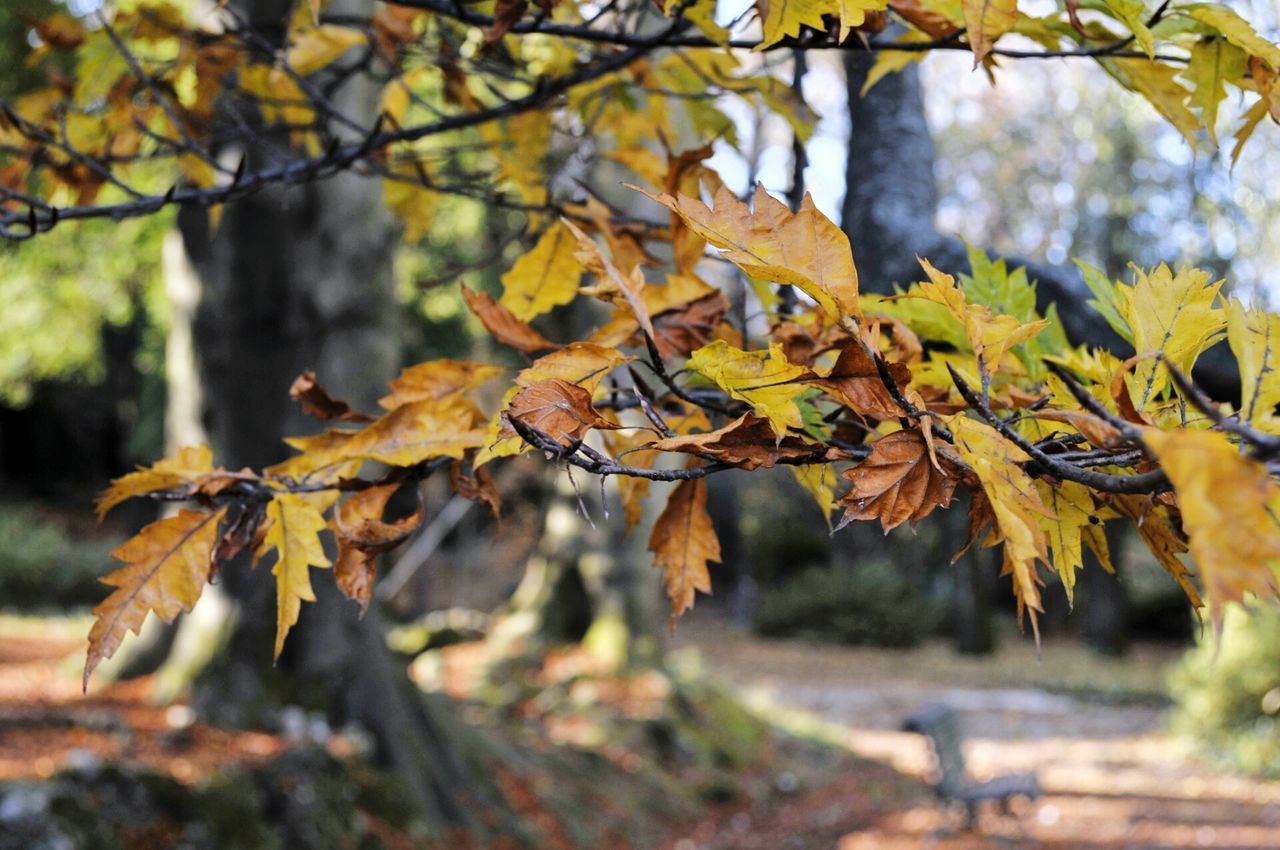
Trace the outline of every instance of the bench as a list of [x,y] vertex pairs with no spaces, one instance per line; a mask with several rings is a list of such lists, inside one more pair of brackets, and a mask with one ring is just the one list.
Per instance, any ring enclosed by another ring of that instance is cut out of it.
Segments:
[[947,804],[961,803],[966,809],[965,829],[971,829],[975,821],[977,804],[985,800],[998,800],[1003,811],[1009,811],[1009,800],[1019,796],[1035,801],[1042,793],[1035,774],[1018,774],[999,777],[983,782],[972,780],[967,774],[962,752],[959,728],[955,713],[946,704],[931,704],[912,715],[903,723],[903,730],[924,735],[930,742],[936,759],[937,769],[934,789],[939,798]]

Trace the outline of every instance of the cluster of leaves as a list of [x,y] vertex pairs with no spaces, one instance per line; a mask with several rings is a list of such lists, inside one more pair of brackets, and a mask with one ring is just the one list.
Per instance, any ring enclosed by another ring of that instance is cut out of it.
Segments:
[[[1280,120],[1280,50],[1223,4],[1167,2],[1150,11],[1143,0],[1064,0],[1045,15],[1028,14],[1013,0],[813,0],[759,3],[727,27],[715,0],[594,2],[505,0],[467,5],[435,0],[390,0],[366,18],[326,13],[324,0],[298,4],[280,29],[254,29],[233,3],[193,16],[164,0],[143,0],[84,22],[60,12],[31,22],[39,47],[27,63],[46,72],[50,83],[5,101],[0,122],[0,230],[9,238],[25,238],[71,218],[142,216],[172,203],[212,208],[276,184],[295,184],[351,170],[384,180],[386,200],[413,237],[426,233],[443,198],[459,196],[534,214],[565,213],[545,180],[584,142],[654,184],[663,170],[658,143],[692,129],[700,140],[737,141],[727,100],[741,100],[783,115],[802,141],[813,131],[814,116],[761,55],[779,49],[870,50],[878,54],[868,85],[935,50],[966,50],[991,74],[999,58],[1083,57],[1099,62],[1119,84],[1143,96],[1193,143],[1202,127],[1215,142],[1221,107],[1232,88],[1242,93],[1236,153],[1266,115]],[[369,84],[381,86],[378,113],[351,105],[368,100]],[[230,148],[247,153],[239,162],[220,154]],[[891,20],[906,30],[891,38],[885,32]]]
[[[1069,346],[1055,314],[1036,313],[1033,282],[974,250],[971,273],[956,280],[921,260],[924,280],[891,298],[861,295],[847,237],[806,199],[795,212],[760,189],[750,207],[721,186],[705,205],[697,188],[719,184],[703,150],[671,157],[657,201],[672,212],[665,236],[672,258],[659,282],[650,279],[662,265],[632,229],[602,218],[591,236],[567,220],[555,224],[505,276],[501,298],[467,292],[469,306],[496,340],[530,355],[546,351],[516,374],[500,403],[486,407],[478,387],[504,373],[498,366],[442,359],[412,366],[393,382],[376,420],[330,397],[309,373],[298,378],[292,393],[313,415],[347,424],[288,441],[300,454],[262,472],[215,470],[208,449],[190,449],[116,481],[101,499],[102,512],[132,496],[195,500],[205,506],[152,524],[115,554],[128,565],[107,580],[118,589],[96,610],[87,673],[151,610],[168,619],[191,606],[215,567],[242,550],[274,555],[280,616],[276,652],[312,594],[310,569],[332,566],[341,590],[367,606],[378,553],[404,540],[422,516],[385,520],[387,500],[400,486],[447,467],[457,493],[499,506],[488,465],[533,449],[567,468],[617,478],[627,527],[636,525],[653,481],[674,482],[649,539],[677,616],[711,585],[708,563],[721,555],[707,507],[706,476],[730,469],[789,468],[827,516],[879,522],[885,532],[950,505],[957,489],[969,490],[970,545],[999,546],[1021,611],[1034,623],[1041,604],[1042,566],[1056,571],[1070,596],[1086,547],[1110,570],[1104,523],[1130,522],[1197,607],[1202,602],[1183,554],[1189,550],[1216,618],[1224,603],[1274,594],[1273,563],[1280,558],[1280,491],[1269,465],[1280,446],[1280,378],[1275,364],[1280,317],[1221,296],[1222,283],[1195,269],[1135,269],[1132,284],[1118,283],[1085,266],[1095,309],[1138,353],[1125,361],[1104,350]],[[1244,392],[1238,409],[1213,403],[1186,378],[1200,354],[1225,336],[1238,360]],[[606,318],[587,338],[558,344],[528,322],[576,299],[598,299],[610,308]],[[728,299],[701,276],[716,260],[732,263],[756,285],[764,321],[731,322]],[[769,286],[796,287],[805,297],[787,305]],[[320,541],[327,532],[337,541],[333,564]]]
[[[496,0],[490,9],[435,0],[393,0],[368,17],[328,15],[323,0],[311,0],[270,29],[256,29],[229,3],[195,21],[173,4],[140,1],[86,22],[59,14],[32,23],[50,85],[6,102],[0,127],[0,233],[18,240],[72,219],[145,216],[169,205],[217,207],[266,188],[354,172],[383,180],[386,200],[412,238],[428,232],[441,197],[470,197],[492,208],[523,212],[536,243],[504,276],[501,298],[465,291],[468,305],[494,339],[531,357],[496,405],[481,386],[504,372],[484,363],[440,359],[404,371],[374,419],[332,398],[307,374],[293,392],[317,416],[344,424],[288,442],[300,453],[264,471],[217,469],[207,448],[192,448],[116,481],[100,501],[101,512],[130,497],[193,501],[199,506],[150,525],[115,553],[127,565],[107,579],[117,589],[97,608],[85,678],[151,610],[166,620],[191,607],[218,566],[242,552],[273,558],[279,603],[276,653],[312,592],[311,569],[331,567],[344,593],[368,605],[377,554],[406,538],[422,516],[384,517],[395,491],[445,468],[459,493],[498,506],[488,465],[527,451],[618,482],[628,526],[636,524],[653,482],[674,482],[649,539],[677,616],[711,585],[707,564],[721,555],[706,505],[706,475],[783,465],[838,522],[878,521],[886,531],[950,505],[958,488],[970,492],[971,544],[1000,545],[1020,608],[1035,625],[1044,565],[1056,571],[1070,594],[1086,546],[1109,568],[1103,523],[1129,521],[1197,606],[1201,598],[1181,555],[1190,550],[1215,616],[1224,603],[1273,593],[1271,563],[1280,557],[1272,461],[1279,448],[1272,314],[1225,299],[1204,272],[1138,269],[1127,285],[1085,268],[1097,310],[1138,352],[1133,358],[1069,346],[1053,311],[1039,316],[1027,277],[974,253],[971,274],[957,280],[922,261],[923,281],[889,299],[862,295],[847,238],[806,199],[791,209],[762,191],[745,204],[706,165],[712,140],[737,143],[726,100],[739,99],[782,114],[803,142],[815,120],[760,56],[778,48],[865,50],[878,54],[870,83],[933,50],[968,50],[990,74],[999,58],[1089,57],[1150,102],[1188,137],[1215,132],[1229,85],[1246,93],[1239,147],[1267,114],[1280,118],[1280,51],[1221,4],[1165,4],[1151,12],[1141,0],[1064,1],[1042,16],[1027,15],[1014,0],[760,0],[746,17],[723,27],[713,0],[672,3]],[[589,192],[572,203],[551,192],[552,178],[585,144],[661,190],[648,196],[671,213],[666,221],[625,216]],[[1212,403],[1186,378],[1200,353],[1226,336],[1246,387],[1238,409]],[[609,316],[584,339],[555,342],[529,323],[579,299],[604,302]],[[713,263],[732,264],[750,281],[752,311],[731,318],[727,296],[709,281]],[[364,108],[371,83],[382,88],[376,116]],[[692,135],[708,145],[680,151],[674,140]],[[907,30],[888,41],[891,18]],[[336,540],[332,563],[321,536]]]

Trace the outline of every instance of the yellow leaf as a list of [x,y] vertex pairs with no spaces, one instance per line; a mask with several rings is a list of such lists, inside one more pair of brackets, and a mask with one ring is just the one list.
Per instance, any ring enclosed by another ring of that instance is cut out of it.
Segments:
[[1246,52],[1263,60],[1275,71],[1280,71],[1280,47],[1259,36],[1250,24],[1237,13],[1228,7],[1216,4],[1198,4],[1176,9],[1178,13],[1184,14],[1217,30],[1230,42]]
[[444,399],[431,399],[407,404],[385,414],[349,441],[345,447],[346,456],[378,461],[395,466],[410,466],[432,457],[462,458],[467,449],[482,446],[485,432],[476,428],[478,415],[473,405],[462,398],[452,396]]
[[1199,592],[1191,580],[1192,574],[1178,556],[1188,551],[1183,537],[1174,529],[1167,516],[1167,509],[1154,505],[1144,496],[1112,494],[1111,503],[1121,515],[1131,520],[1142,538],[1157,561],[1175,581],[1187,596],[1193,607],[1199,609],[1202,604]]
[[1248,593],[1266,598],[1275,596],[1276,576],[1273,565],[1280,557],[1280,526],[1267,507],[1280,497],[1280,490],[1260,463],[1245,457],[1221,432],[1184,430],[1162,431],[1151,429],[1142,435],[1174,487],[1188,543],[1207,595],[1212,619],[1220,629],[1223,604],[1230,602],[1244,602]]
[[543,380],[556,379],[579,385],[593,394],[604,379],[615,368],[634,359],[613,348],[586,342],[575,342],[559,350],[540,357],[517,375],[516,382],[519,386],[526,387]]
[[803,27],[808,27],[821,31],[826,29],[824,15],[838,16],[840,23],[839,40],[844,42],[852,28],[863,25],[867,11],[886,9],[889,0],[767,0],[767,9],[763,16],[763,39],[757,49],[762,50],[785,38],[793,38],[799,35]]
[[1220,102],[1227,96],[1225,84],[1229,82],[1237,83],[1246,71],[1246,56],[1243,51],[1222,39],[1213,38],[1200,41],[1193,45],[1189,62],[1182,76],[1192,87],[1192,92],[1187,105],[1200,110],[1201,119],[1212,140],[1217,143],[1216,127]]
[[926,260],[921,258],[920,262],[929,280],[913,287],[903,298],[919,298],[942,305],[963,325],[966,336],[986,374],[995,374],[1008,349],[1033,337],[1048,326],[1048,322],[1041,320],[1023,323],[1011,315],[993,313],[986,305],[967,303],[964,293],[957,285],[953,277],[939,271]]
[[226,508],[210,514],[186,511],[151,524],[115,550],[111,555],[127,565],[102,579],[103,583],[118,588],[93,610],[95,621],[89,633],[84,679],[85,689],[93,671],[99,663],[113,655],[128,631],[139,632],[148,612],[153,611],[162,621],[171,623],[178,613],[191,611],[208,579],[220,524]]
[[139,467],[138,471],[123,476],[114,480],[109,488],[99,496],[96,507],[99,521],[115,506],[132,497],[159,490],[187,487],[203,476],[213,471],[211,451],[206,445],[181,448],[171,457],[160,460],[148,468]]
[[796,286],[819,303],[826,312],[838,321],[852,315],[861,315],[858,300],[858,280],[847,235],[818,211],[808,194],[795,214],[758,186],[754,198],[755,210],[751,210],[726,188],[722,187],[715,195],[713,210],[695,198],[643,192],[650,198],[666,206],[679,216],[699,235],[724,252],[724,256],[750,276]]
[[645,301],[646,282],[642,269],[638,264],[631,267],[630,272],[625,274],[618,268],[592,239],[573,223],[564,218],[563,222],[577,240],[578,250],[575,256],[589,271],[599,279],[607,300],[613,300],[620,295],[629,308],[640,327],[652,338],[655,332]]
[[267,506],[267,516],[270,521],[259,554],[259,558],[269,547],[277,551],[277,560],[272,570],[277,580],[277,630],[274,655],[278,659],[289,630],[297,622],[302,601],[316,601],[310,578],[310,567],[330,567],[330,562],[323,550],[319,535],[327,526],[321,513],[307,500],[296,494],[284,492],[277,494]]
[[796,381],[809,371],[786,361],[780,344],[773,342],[767,351],[741,351],[720,339],[692,353],[687,367],[710,379],[734,398],[749,404],[757,415],[768,420],[779,441],[790,427],[803,427],[802,414],[795,401],[808,387]]
[[1004,541],[1005,570],[1011,574],[1020,612],[1029,611],[1033,627],[1038,632],[1036,613],[1042,611],[1039,590],[1040,580],[1036,573],[1036,560],[1048,563],[1047,539],[1041,524],[1042,519],[1054,517],[1045,507],[1032,479],[1018,464],[1029,459],[1025,454],[991,427],[962,415],[958,415],[947,421],[955,437],[954,447],[977,476],[993,511],[997,528]]
[[721,560],[720,545],[706,508],[707,490],[705,479],[693,479],[681,482],[670,494],[666,506],[656,522],[648,546],[655,555],[655,565],[664,570],[664,581],[671,603],[673,619],[693,606],[696,591],[711,592],[711,583],[707,562]]
[[813,497],[822,514],[829,530],[831,529],[831,515],[835,507],[835,489],[837,477],[834,467],[826,463],[817,463],[813,464],[791,465],[788,467],[801,487]]
[[360,463],[349,450],[350,441],[362,432],[356,430],[328,429],[320,434],[303,437],[287,437],[284,441],[290,446],[299,450],[300,454],[264,470],[267,475],[298,479],[312,479],[324,483],[331,483],[344,476],[356,474]]
[[[874,63],[868,72],[859,95],[864,97],[876,84],[889,74],[899,72],[912,64],[921,62],[927,54],[923,51],[882,50],[877,53]],[[906,43],[917,43],[933,41],[929,34],[916,30],[910,30],[895,41]]]
[[399,376],[390,382],[391,394],[379,400],[381,406],[389,410],[411,402],[442,399],[466,392],[501,374],[504,370],[500,367],[473,361],[443,358],[414,365],[403,370]]
[[995,41],[1014,27],[1018,17],[1017,0],[963,0],[962,6],[967,37],[975,59],[974,67],[983,62],[990,52]]
[[[1209,283],[1209,272],[1184,267],[1174,275],[1166,265],[1162,264],[1149,273],[1135,267],[1135,284],[1123,290],[1127,298],[1126,318],[1134,333],[1134,348],[1139,355],[1158,352],[1183,373],[1188,374],[1201,353],[1220,339],[1226,324],[1225,312],[1214,304],[1223,281]],[[1142,410],[1164,390],[1169,380],[1167,370],[1157,358],[1149,358],[1136,364],[1126,379],[1138,410]]]
[[1251,424],[1273,413],[1280,400],[1280,316],[1260,307],[1246,308],[1241,300],[1233,297],[1228,300],[1227,309],[1228,342],[1238,364],[1241,382],[1240,417]]
[[295,37],[286,54],[285,61],[292,70],[302,76],[307,76],[326,67],[353,47],[367,44],[367,38],[361,30],[335,25],[326,24],[316,27],[309,27]]
[[[1069,601],[1073,603],[1073,595],[1076,573],[1083,568],[1083,542],[1088,538],[1092,548],[1097,546],[1104,555],[1099,555],[1099,560],[1104,560],[1106,541],[1100,525],[1095,526],[1095,510],[1090,492],[1085,486],[1075,482],[1063,481],[1055,485],[1036,480],[1035,485],[1042,502],[1055,517],[1039,516],[1038,521],[1047,538],[1053,566],[1060,576]],[[1105,559],[1109,564],[1109,555]]]
[[563,223],[557,222],[544,232],[532,250],[520,258],[501,278],[504,290],[499,302],[522,321],[529,321],[557,306],[568,304],[577,294],[582,268],[575,256],[576,242]]
[[1118,59],[1099,59],[1100,63],[1109,74],[1124,86],[1141,95],[1184,136],[1189,145],[1196,147],[1195,134],[1201,123],[1185,104],[1189,94],[1188,90],[1177,82],[1178,68],[1144,58],[1122,58]]

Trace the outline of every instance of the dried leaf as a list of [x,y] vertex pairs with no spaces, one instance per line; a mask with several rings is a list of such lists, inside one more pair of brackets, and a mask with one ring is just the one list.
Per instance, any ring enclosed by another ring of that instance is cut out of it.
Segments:
[[841,528],[855,520],[879,519],[885,533],[909,520],[914,525],[938,508],[945,507],[951,502],[957,479],[938,470],[930,461],[925,440],[919,431],[904,429],[880,438],[873,445],[871,454],[858,465],[842,473],[852,484],[852,489],[837,503],[846,510],[837,528]]
[[484,444],[485,431],[479,427],[479,413],[471,403],[456,395],[444,399],[413,402],[390,411],[352,438],[344,447],[346,456],[378,461],[395,466],[410,466],[433,457],[461,458],[468,449],[477,448]]
[[438,400],[461,394],[481,385],[504,371],[501,367],[465,360],[456,360],[444,358],[414,365],[403,370],[399,376],[390,382],[391,394],[379,400],[381,406],[389,410],[412,402]]
[[[892,420],[905,415],[882,380],[870,353],[859,342],[852,342],[842,349],[836,362],[826,375],[810,382],[814,386],[820,387],[856,413],[882,420]],[[903,363],[887,363],[888,372],[900,391],[911,383],[911,370]]]
[[615,429],[619,426],[602,417],[592,406],[590,393],[581,387],[558,379],[549,379],[534,383],[520,390],[513,398],[505,416],[536,429],[562,445],[567,445],[582,440],[588,431],[594,429]]
[[462,293],[469,308],[477,317],[488,332],[497,340],[522,352],[529,353],[559,348],[559,345],[548,340],[526,323],[515,317],[509,310],[494,302],[491,296],[483,292],[474,292],[463,286]]
[[353,410],[348,403],[334,399],[317,380],[314,370],[306,370],[299,375],[290,386],[289,393],[293,400],[301,402],[304,412],[322,420],[331,420],[351,422],[365,422],[372,421],[374,417]]
[[193,492],[196,483],[207,474],[213,472],[212,453],[206,445],[180,448],[173,456],[161,460],[149,467],[139,469],[114,480],[109,488],[99,496],[96,507],[99,522],[115,506],[130,498],[159,490],[184,489]]
[[974,55],[974,64],[975,68],[987,58],[996,40],[1014,27],[1018,17],[1017,0],[961,0],[967,37]]
[[826,446],[808,443],[796,436],[788,435],[780,438],[770,426],[768,420],[747,414],[721,428],[711,432],[669,438],[650,443],[649,447],[657,451],[686,453],[749,470],[772,467],[782,461],[822,457]]
[[141,532],[113,551],[112,555],[127,565],[101,580],[116,589],[92,611],[95,621],[88,636],[88,650],[83,680],[86,691],[90,676],[100,662],[113,656],[128,631],[139,633],[148,612],[154,612],[162,621],[171,623],[179,613],[189,612],[198,599],[209,576],[220,524],[225,515],[225,508],[213,513],[184,511],[146,526]]
[[720,546],[707,509],[707,487],[704,479],[689,479],[681,482],[669,495],[666,506],[656,522],[648,546],[655,555],[655,565],[664,570],[664,582],[670,599],[673,620],[694,605],[695,591],[711,592],[711,583],[707,562],[721,560]]
[[858,280],[847,235],[816,209],[808,194],[796,213],[757,186],[754,212],[725,187],[715,194],[713,210],[695,198],[641,192],[675,212],[699,235],[719,249],[748,275],[777,283],[795,285],[815,300],[837,322],[846,317],[860,315],[858,300]]
[[423,518],[421,503],[413,514],[390,523],[383,521],[382,517],[389,499],[402,485],[398,482],[367,489],[351,495],[335,509],[332,523],[338,547],[337,559],[334,565],[335,579],[340,590],[349,598],[359,603],[363,611],[367,611],[372,598],[373,586],[376,580],[377,555],[394,548],[406,540],[421,523]]

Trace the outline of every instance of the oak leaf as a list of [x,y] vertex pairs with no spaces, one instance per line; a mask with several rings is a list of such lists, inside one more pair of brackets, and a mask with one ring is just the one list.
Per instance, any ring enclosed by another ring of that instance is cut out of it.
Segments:
[[1013,316],[993,313],[986,305],[968,303],[965,295],[952,276],[939,271],[926,260],[921,258],[920,262],[929,280],[919,284],[901,297],[923,299],[943,306],[963,326],[967,340],[987,374],[994,374],[1007,351],[1016,345],[1030,339],[1048,326],[1048,322],[1042,320],[1023,323]]
[[872,453],[860,463],[844,472],[843,476],[851,482],[852,488],[837,503],[846,510],[837,527],[842,528],[851,521],[878,519],[885,533],[907,521],[914,525],[938,508],[949,505],[956,486],[956,478],[943,473],[930,462],[926,442],[918,430],[904,429],[880,438],[872,446]]
[[[882,420],[892,420],[905,414],[881,378],[871,354],[858,342],[852,342],[842,349],[835,363],[826,375],[810,381],[811,385],[818,386],[856,413]],[[911,370],[903,363],[886,363],[888,373],[900,391],[911,383]]]
[[536,429],[562,445],[567,445],[583,439],[588,431],[594,429],[616,429],[620,426],[602,417],[591,405],[591,394],[583,387],[558,379],[549,379],[536,382],[520,390],[512,399],[506,411],[507,418]]
[[1047,538],[1052,564],[1060,577],[1069,602],[1073,602],[1073,594],[1077,571],[1083,569],[1083,546],[1089,544],[1103,563],[1110,563],[1105,537],[1098,523],[1092,497],[1087,488],[1077,482],[1063,481],[1053,485],[1044,481],[1036,481],[1035,486],[1045,507],[1054,514],[1053,518],[1046,516],[1039,516],[1040,525]]
[[996,39],[1008,32],[1014,27],[1018,17],[1017,0],[961,0],[967,37],[975,59],[975,68],[987,58]]
[[821,457],[825,451],[825,446],[808,443],[796,436],[786,435],[779,438],[766,419],[747,414],[717,430],[709,432],[668,438],[651,443],[647,446],[656,451],[685,453],[748,470],[772,467],[782,461]]
[[351,422],[371,422],[375,417],[353,410],[348,403],[333,398],[318,381],[313,370],[305,370],[294,381],[290,387],[289,394],[292,399],[302,404],[304,412],[322,420],[331,420]]
[[172,456],[161,460],[149,467],[139,467],[137,471],[118,478],[99,496],[96,506],[99,522],[115,506],[130,498],[159,490],[182,489],[192,491],[199,480],[213,471],[211,450],[204,445],[193,447],[182,447]]
[[469,391],[505,371],[500,367],[473,361],[443,358],[414,365],[403,370],[399,376],[390,382],[391,394],[379,400],[381,406],[389,410],[412,402],[442,399]]
[[189,612],[198,599],[209,576],[220,524],[225,515],[225,508],[213,513],[180,511],[177,515],[154,522],[112,552],[112,556],[127,565],[101,580],[116,589],[92,611],[95,621],[88,636],[88,649],[83,681],[86,690],[90,676],[99,663],[113,655],[128,631],[139,633],[148,612],[154,612],[162,621],[171,623],[179,613]]
[[[1175,275],[1167,265],[1162,264],[1150,272],[1134,267],[1135,281],[1132,287],[1126,288],[1126,318],[1134,333],[1134,347],[1138,358],[1157,353],[1184,374],[1189,374],[1200,354],[1221,339],[1227,323],[1226,312],[1214,304],[1224,281],[1211,282],[1207,271],[1183,267]],[[1138,411],[1143,411],[1168,385],[1168,372],[1161,359],[1149,356],[1135,363],[1131,374],[1125,378]]]
[[1144,432],[1143,441],[1153,451],[1173,486],[1189,546],[1206,592],[1213,621],[1220,629],[1223,604],[1244,601],[1249,593],[1267,599],[1276,596],[1276,576],[1272,564],[1280,559],[1280,525],[1267,508],[1280,498],[1280,490],[1261,463],[1246,457],[1220,432],[1186,430],[1162,431],[1153,429]]
[[360,462],[350,449],[351,442],[363,432],[358,430],[338,429],[327,429],[320,434],[298,437],[286,437],[284,442],[302,453],[264,470],[267,475],[301,480],[310,478],[327,484],[357,473]]
[[335,580],[343,594],[360,604],[363,611],[368,609],[376,576],[378,554],[394,548],[406,540],[421,523],[423,517],[421,503],[414,513],[393,522],[385,522],[382,517],[389,499],[402,485],[397,482],[367,489],[353,494],[334,509],[332,525],[337,543],[337,556],[334,564]]
[[1018,465],[1030,459],[1022,451],[989,426],[962,415],[947,420],[955,439],[954,448],[978,478],[991,509],[999,535],[1004,543],[1005,569],[1012,577],[1020,613],[1027,611],[1038,636],[1037,612],[1043,611],[1040,599],[1036,562],[1049,563],[1046,537],[1039,520],[1052,516],[1043,503],[1030,476]]
[[751,210],[730,191],[723,187],[715,194],[714,207],[710,208],[697,199],[683,195],[653,194],[637,189],[682,217],[691,229],[723,252],[724,257],[737,265],[748,275],[773,282],[794,285],[811,297],[837,322],[846,317],[860,315],[858,299],[858,280],[847,235],[818,211],[807,193],[796,213],[758,186],[754,198],[755,209]]
[[548,340],[526,323],[517,318],[511,311],[493,301],[491,296],[483,292],[474,292],[463,286],[462,292],[468,307],[491,335],[500,342],[525,353],[531,353],[559,348],[559,345]]
[[282,492],[275,495],[267,507],[267,517],[270,522],[257,555],[260,559],[270,549],[276,550],[277,560],[271,571],[277,580],[277,630],[273,657],[278,658],[289,630],[297,623],[302,601],[316,601],[310,578],[310,567],[330,567],[331,563],[325,554],[318,534],[327,527],[320,511],[310,502],[298,494]]
[[578,245],[574,237],[562,222],[557,222],[543,233],[531,251],[519,258],[508,272],[502,275],[503,293],[498,303],[509,310],[517,319],[527,322],[555,307],[569,304],[577,294],[583,268],[575,256]]
[[721,561],[721,549],[707,510],[707,487],[704,479],[691,479],[680,482],[668,498],[665,508],[655,523],[648,546],[655,556],[655,565],[663,570],[665,586],[670,600],[673,619],[693,606],[696,591],[710,593],[711,583],[707,561]]
[[1254,423],[1271,417],[1280,401],[1280,316],[1260,307],[1246,308],[1239,299],[1233,297],[1228,300],[1227,309],[1228,342],[1238,364],[1241,383],[1241,402],[1239,412],[1244,421]]
[[385,414],[351,439],[343,449],[347,457],[378,461],[395,466],[410,466],[432,457],[461,458],[467,450],[483,445],[486,433],[479,426],[480,414],[470,402],[457,395],[438,400],[432,399],[406,404]]
[[556,351],[538,358],[516,376],[516,385],[526,387],[543,380],[556,379],[579,385],[592,394],[613,369],[626,363],[633,359],[614,348],[587,342],[574,342]]
[[1175,527],[1168,517],[1168,509],[1153,503],[1149,498],[1138,495],[1112,494],[1109,501],[1119,514],[1131,520],[1150,551],[1160,565],[1175,581],[1186,595],[1194,608],[1199,609],[1203,604],[1198,589],[1192,581],[1193,573],[1177,556],[1188,552],[1185,538]]
[[804,424],[796,399],[808,389],[798,380],[809,373],[804,367],[793,365],[787,361],[779,344],[771,343],[767,351],[741,351],[720,339],[692,353],[688,367],[710,379],[731,396],[750,405],[756,414],[768,420],[779,440],[792,427],[801,428]]

